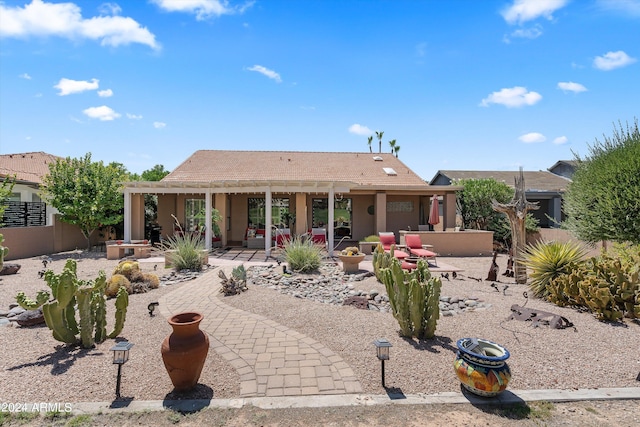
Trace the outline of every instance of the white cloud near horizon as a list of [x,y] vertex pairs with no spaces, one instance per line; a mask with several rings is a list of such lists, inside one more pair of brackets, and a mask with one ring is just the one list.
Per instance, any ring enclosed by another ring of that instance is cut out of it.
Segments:
[[104,90],[99,90],[97,93],[99,97],[109,97],[113,96],[113,92],[111,89],[108,89]]
[[126,117],[132,120],[139,120],[143,118],[143,116],[141,115],[137,115],[129,113],[126,113]]
[[60,96],[65,96],[70,94],[79,93],[90,90],[94,90],[98,89],[99,85],[99,80],[94,78],[90,81],[81,81],[73,80],[65,78],[61,78],[59,82],[56,85],[52,86],[60,91],[58,94]]
[[30,80],[33,78],[27,73],[22,73],[24,74],[20,74],[18,77],[23,79]]
[[258,72],[258,73],[262,74],[271,79],[277,81],[275,82],[281,83],[282,81],[281,77],[280,77],[279,73],[278,73],[263,66],[259,65],[255,65],[246,69],[250,71]]
[[560,137],[556,137],[553,141],[553,144],[560,145],[564,144],[568,142],[568,138],[565,136],[558,136]]
[[515,30],[508,35],[503,38],[506,43],[510,43],[511,38],[516,38],[535,39],[539,37],[543,34],[541,25],[535,25],[530,28],[522,28]]
[[153,124],[154,128],[158,129],[162,129],[166,127],[167,125],[167,124],[163,122],[155,121]]
[[588,91],[588,89],[583,85],[578,83],[572,82],[558,82],[557,87],[565,92],[571,92],[578,93]]
[[228,1],[224,0],[152,0],[158,7],[168,12],[179,12],[195,14],[197,20],[205,20],[214,17],[218,17],[224,15],[241,14],[253,5],[255,1],[246,1],[243,5],[235,7],[229,7]]
[[541,100],[542,96],[538,93],[533,91],[529,91],[524,87],[517,86],[512,88],[504,88],[497,92],[492,93],[481,101],[480,106],[487,107],[491,104],[498,104],[506,106],[508,108],[516,108],[524,106],[530,106],[535,104]]
[[[42,37],[57,36],[73,40],[84,39],[99,40],[101,45],[116,47],[133,43],[138,43],[146,45],[156,50],[160,49],[160,45],[156,42],[154,34],[131,18],[114,15],[104,15],[86,19],[82,17],[81,8],[73,3],[51,3],[41,0],[33,0],[23,7],[18,6],[12,7],[6,6],[0,1],[0,36],[19,38],[26,38],[32,36]],[[119,13],[119,6],[112,5],[100,10],[112,13]]]
[[366,126],[361,125],[356,123],[356,124],[351,125],[348,129],[349,133],[356,134],[356,135],[369,136],[373,135],[373,131],[372,131]]
[[567,4],[569,0],[514,0],[513,4],[503,9],[500,13],[509,25],[520,24],[543,17],[549,20],[553,19],[553,13]]
[[540,143],[546,141],[546,137],[542,134],[537,132],[532,132],[530,133],[524,134],[517,138],[522,142],[525,143]]
[[83,110],[83,114],[91,118],[97,119],[101,121],[111,121],[122,116],[116,112],[108,106],[103,105],[99,107],[91,107]]
[[611,51],[601,56],[596,57],[593,62],[593,66],[599,70],[608,71],[626,66],[636,62],[638,60],[629,56],[623,51],[617,51],[615,52]]

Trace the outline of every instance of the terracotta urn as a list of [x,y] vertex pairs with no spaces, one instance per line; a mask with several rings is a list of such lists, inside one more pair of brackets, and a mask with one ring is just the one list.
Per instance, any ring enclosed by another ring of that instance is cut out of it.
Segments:
[[365,258],[365,254],[349,255],[344,255],[340,254],[339,257],[343,265],[343,271],[346,273],[355,273],[359,271],[359,263]]
[[195,312],[184,312],[172,316],[168,321],[173,329],[172,333],[164,339],[161,348],[161,352],[164,364],[176,391],[184,391],[195,387],[201,374],[209,349],[209,339],[206,333],[200,330],[199,325],[203,318],[202,314]]
[[511,378],[510,368],[505,361],[510,357],[509,351],[499,344],[480,338],[464,338],[457,341],[458,352],[454,361],[454,369],[463,387],[475,394],[487,397],[495,396],[505,390]]

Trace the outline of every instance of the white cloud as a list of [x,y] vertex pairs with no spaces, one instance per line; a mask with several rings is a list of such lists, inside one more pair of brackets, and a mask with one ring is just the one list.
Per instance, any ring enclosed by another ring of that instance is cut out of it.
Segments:
[[610,51],[602,56],[598,56],[594,59],[593,64],[594,67],[601,70],[607,71],[626,66],[638,61],[634,58],[630,57],[623,51],[618,51],[614,52]]
[[521,142],[526,143],[540,143],[546,141],[546,137],[542,134],[537,132],[532,132],[520,136],[518,138]]
[[491,104],[500,104],[509,108],[520,107],[527,105],[533,105],[540,101],[543,97],[538,93],[533,91],[529,91],[524,87],[517,86],[512,88],[504,88],[497,92],[492,93],[481,101],[481,106],[487,107]]
[[539,37],[543,34],[541,25],[536,25],[530,28],[522,28],[515,30],[507,36],[504,37],[503,40],[506,43],[510,43],[511,38],[519,38],[534,39]]
[[517,23],[521,24],[528,21],[534,20],[542,16],[549,20],[553,18],[552,14],[557,10],[563,7],[567,4],[568,0],[514,0],[513,4],[505,8],[500,12],[507,23],[512,25]]
[[114,3],[104,3],[100,5],[98,9],[102,15],[119,15],[122,11],[122,9],[118,4]]
[[578,83],[570,82],[559,82],[557,85],[558,89],[560,89],[566,92],[568,91],[576,93],[584,92],[588,90],[584,85]]
[[275,80],[276,82],[281,83],[282,81],[280,75],[276,72],[260,65],[255,65],[253,66],[248,68],[249,71],[254,71],[262,74],[266,76],[271,79]]
[[33,78],[28,74],[26,73],[22,73],[24,74],[20,74],[18,77],[23,79],[30,80]]
[[253,5],[255,1],[249,1],[238,7],[229,7],[227,0],[153,0],[151,1],[167,12],[181,12],[195,14],[197,20],[204,20],[213,17],[238,13],[241,14]]
[[155,121],[157,122],[153,122],[153,124],[154,128],[159,129],[165,128],[167,125],[165,124],[167,123],[161,122]]
[[78,81],[65,78],[61,78],[57,85],[52,86],[60,91],[58,94],[59,96],[63,96],[75,93],[80,93],[89,90],[94,90],[98,89],[99,85],[99,80],[95,79],[95,78],[90,81]]
[[127,118],[131,119],[132,120],[139,120],[143,118],[143,116],[141,115],[137,115],[129,113],[126,113]]
[[554,144],[560,145],[564,144],[568,142],[568,138],[565,136],[559,136],[561,137],[556,137],[553,141]]
[[98,96],[101,97],[110,97],[113,95],[113,91],[111,89],[107,89],[105,90],[101,90],[97,92]]
[[91,118],[98,119],[101,121],[111,121],[115,119],[120,117],[121,115],[109,107],[104,105],[99,107],[91,107],[84,110],[83,109],[83,113],[87,116]]
[[368,136],[373,135],[373,131],[372,131],[366,126],[365,126],[358,124],[352,124],[348,129],[349,133],[355,134],[358,135]]
[[[132,43],[138,43],[147,45],[154,49],[159,49],[160,45],[156,41],[154,35],[147,29],[131,18],[118,16],[102,16],[86,19],[82,17],[80,7],[71,2],[61,3],[48,3],[42,0],[34,0],[23,7],[8,7],[0,2],[0,36],[22,38],[33,36],[45,37],[56,36],[74,40],[81,38],[100,40],[101,45],[115,47]],[[111,13],[118,12],[118,8],[110,7]]]

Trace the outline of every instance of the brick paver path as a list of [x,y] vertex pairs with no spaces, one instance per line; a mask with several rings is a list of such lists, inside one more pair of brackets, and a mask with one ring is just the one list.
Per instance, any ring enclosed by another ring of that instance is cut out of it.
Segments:
[[[331,350],[313,339],[264,317],[231,307],[221,300],[219,272],[220,267],[205,273],[195,280],[160,298],[160,312],[167,318],[176,313],[187,311],[198,311],[205,317],[199,326],[209,334],[211,347],[234,367],[240,375],[240,397],[267,396],[292,396],[326,394],[360,393],[362,389],[350,366]],[[222,267],[229,278],[232,267]]]

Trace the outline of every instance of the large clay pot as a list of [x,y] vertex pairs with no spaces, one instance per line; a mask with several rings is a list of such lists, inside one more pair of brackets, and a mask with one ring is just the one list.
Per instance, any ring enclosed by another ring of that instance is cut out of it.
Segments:
[[511,373],[506,361],[510,356],[509,350],[500,345],[484,339],[476,338],[464,338],[457,341],[458,352],[454,361],[454,367],[457,375],[462,384],[466,389],[475,394],[488,397],[495,396],[505,390],[511,377]]
[[199,329],[199,325],[203,318],[202,314],[195,312],[187,312],[174,315],[168,321],[174,330],[162,343],[161,352],[165,367],[176,390],[183,391],[193,388],[198,382],[209,348],[209,339],[206,333]]

